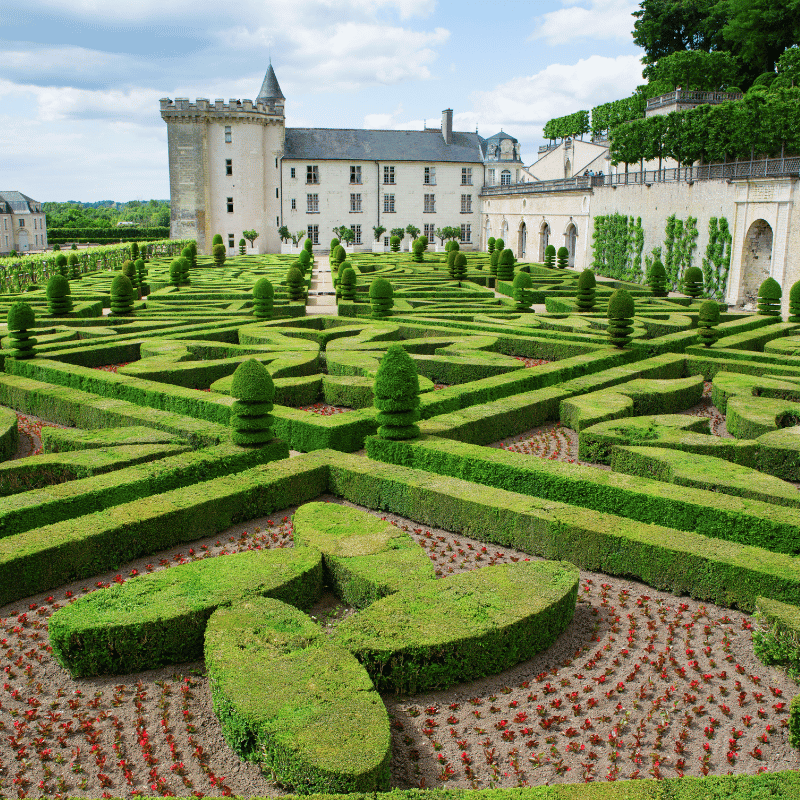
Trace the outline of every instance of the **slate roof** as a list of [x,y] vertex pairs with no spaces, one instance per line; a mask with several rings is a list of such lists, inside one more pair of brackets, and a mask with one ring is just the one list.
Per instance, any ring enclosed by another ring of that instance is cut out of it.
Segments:
[[506,139],[510,140],[515,143],[518,143],[518,140],[514,137],[506,133],[501,130],[501,131],[486,140],[488,142],[500,141],[501,140]]
[[276,99],[285,100],[277,80],[273,67],[270,63],[256,101],[257,103]]
[[0,191],[0,213],[29,213],[33,211],[33,206],[38,205],[38,202],[27,196],[17,191]]
[[310,160],[346,160],[415,161],[483,163],[485,152],[485,140],[476,133],[454,132],[451,146],[446,144],[438,128],[418,131],[372,130],[356,129],[286,128],[284,158]]

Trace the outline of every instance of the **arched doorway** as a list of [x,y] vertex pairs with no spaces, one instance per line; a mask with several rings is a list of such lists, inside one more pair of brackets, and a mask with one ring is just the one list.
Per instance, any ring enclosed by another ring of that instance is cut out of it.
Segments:
[[568,157],[565,161],[564,173],[564,177],[567,178],[571,177],[571,163],[569,158]]
[[518,248],[519,258],[524,259],[526,255],[527,243],[527,227],[524,221],[520,223]]
[[569,253],[568,264],[570,268],[574,268],[578,233],[576,225],[573,223],[569,223],[565,232],[565,245]]
[[505,219],[502,224],[501,233],[501,237],[507,249],[508,245],[508,233],[509,229],[508,224]]
[[540,231],[539,261],[544,263],[546,249],[549,244],[550,232],[550,227],[547,222],[543,222]]
[[738,303],[744,305],[754,305],[757,297],[759,286],[771,274],[771,265],[773,234],[772,228],[765,220],[759,219],[752,223],[745,238],[742,255],[742,267]]

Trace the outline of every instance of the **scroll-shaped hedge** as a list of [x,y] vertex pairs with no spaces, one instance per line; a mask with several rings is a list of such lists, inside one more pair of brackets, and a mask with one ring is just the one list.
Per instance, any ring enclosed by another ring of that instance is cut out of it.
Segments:
[[334,644],[308,616],[285,604],[272,599],[251,598],[232,607],[217,610],[210,618],[206,633],[205,656],[215,714],[219,717],[226,740],[242,758],[260,761],[273,772],[279,782],[301,793],[326,792],[332,793],[365,792],[389,789],[390,736],[388,714],[365,669],[352,654]]
[[498,565],[447,577],[390,595],[343,622],[337,630],[334,641],[353,652],[369,673],[379,691],[410,693],[442,688],[499,672],[529,658],[550,646],[573,618],[577,597],[578,569],[570,563],[546,561]]
[[302,505],[294,515],[294,538],[297,545],[307,545],[322,550],[326,581],[340,598],[349,605],[362,608],[387,595],[435,578],[435,570],[425,551],[407,533],[379,518],[364,511],[335,503],[313,502]]
[[56,659],[75,676],[127,673],[200,658],[203,652],[203,639],[208,619],[215,610],[250,596],[270,596],[304,609],[308,608],[321,596],[322,564],[320,552],[311,548],[252,551],[219,558],[200,560],[129,580],[124,584],[90,594],[59,610],[49,620],[49,637]]

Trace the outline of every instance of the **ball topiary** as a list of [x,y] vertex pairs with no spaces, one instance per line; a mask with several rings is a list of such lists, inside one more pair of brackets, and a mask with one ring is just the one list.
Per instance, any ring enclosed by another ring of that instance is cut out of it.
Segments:
[[374,405],[378,412],[376,416],[379,427],[377,433],[381,439],[406,440],[416,438],[420,435],[419,427],[415,424],[419,419],[420,394],[418,374],[413,360],[399,343],[392,343],[381,359],[373,386],[374,398]]
[[393,252],[399,252],[400,248],[400,241],[401,243],[400,237],[395,235],[390,238],[390,250]]
[[232,429],[231,438],[234,443],[241,446],[259,446],[273,439],[271,413],[275,395],[275,386],[269,371],[257,359],[249,359],[238,366],[233,375],[230,393],[235,399],[231,409],[230,424]]
[[55,259],[55,266],[59,273],[66,278],[69,277],[67,256],[63,253],[59,253]]
[[718,332],[716,328],[720,321],[720,311],[718,303],[712,300],[707,300],[700,305],[698,317],[698,331],[701,342],[708,348],[715,343],[719,336]]
[[703,275],[702,270],[698,267],[688,267],[683,274],[683,293],[694,299],[700,297],[703,292]]
[[791,286],[789,296],[789,309],[790,315],[787,322],[796,323],[800,322],[800,280]]
[[584,269],[579,277],[577,282],[576,303],[578,311],[583,312],[588,312],[592,311],[595,305],[596,297],[596,280],[594,272],[590,269]]
[[59,244],[54,244],[52,248],[53,251],[56,252],[61,250],[61,248]]
[[222,267],[226,260],[226,250],[225,245],[221,243],[218,243],[213,246],[212,254],[213,254],[214,265],[217,267]]
[[68,257],[68,279],[79,280],[81,279],[80,266],[78,256],[72,252]]
[[554,245],[549,244],[545,249],[544,266],[548,268],[555,268],[556,250]]
[[497,273],[497,279],[503,281],[512,281],[514,277],[514,265],[515,261],[513,253],[511,249],[503,249],[498,260]]
[[633,319],[635,315],[635,304],[632,296],[624,289],[617,289],[611,296],[609,300],[607,315],[609,321],[608,328],[608,336],[611,344],[619,348],[625,347],[630,340],[633,329]]
[[69,282],[64,276],[57,274],[51,277],[48,282],[46,288],[46,293],[48,305],[48,313],[53,316],[63,316],[70,313],[73,307],[70,295],[71,293]]
[[291,266],[286,275],[286,280],[290,301],[298,301],[303,300],[305,296],[303,276],[299,268],[295,266]]
[[770,277],[763,281],[759,288],[757,300],[757,315],[763,315],[781,317],[780,303],[782,296],[782,291],[780,286],[774,278]]
[[111,297],[110,306],[112,315],[130,315],[133,311],[134,302],[136,297],[134,288],[129,278],[123,274],[119,274],[112,280],[110,293]]
[[665,297],[668,295],[667,286],[667,274],[664,266],[660,259],[656,258],[651,266],[647,276],[647,282],[651,289],[653,296],[658,297]]
[[520,272],[514,277],[513,284],[513,298],[516,303],[516,310],[523,311],[530,309],[532,298],[530,290],[533,284],[530,274],[526,272]]
[[501,251],[496,249],[490,254],[490,272],[492,276],[496,276],[498,268],[498,263]]
[[7,314],[8,336],[10,340],[8,355],[15,358],[24,359],[35,357],[37,351],[35,347],[37,339],[29,335],[35,324],[35,313],[28,303],[20,301],[11,305]]
[[495,237],[489,237],[487,241],[488,253],[491,254],[493,253],[495,249],[495,245],[496,241]]
[[501,252],[505,249],[505,244],[503,239],[501,238],[496,238],[495,243],[495,250]]
[[272,284],[265,276],[257,280],[253,288],[254,308],[253,315],[259,319],[271,319],[274,301],[274,289]]
[[239,242],[238,243],[239,251],[239,255],[245,255],[246,253],[246,241],[244,238],[240,238]]
[[556,255],[557,262],[556,266],[560,269],[567,269],[569,260],[569,251],[566,247],[562,247],[558,248]]
[[386,279],[382,277],[378,277],[371,282],[369,289],[369,295],[371,307],[371,316],[375,319],[380,319],[390,316],[393,305],[393,289],[391,283]]
[[350,265],[342,271],[340,280],[341,292],[341,299],[347,301],[355,301],[356,295],[357,276],[355,271]]
[[223,244],[223,238],[221,234],[215,234],[212,239],[212,253],[213,251],[213,247],[217,245],[218,244]]

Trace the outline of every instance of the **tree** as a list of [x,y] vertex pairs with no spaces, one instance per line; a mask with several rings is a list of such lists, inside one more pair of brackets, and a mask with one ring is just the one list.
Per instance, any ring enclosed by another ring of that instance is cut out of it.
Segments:
[[387,229],[379,224],[378,226],[373,226],[374,240],[378,241]]
[[779,59],[777,65],[777,76],[772,86],[776,88],[781,87],[792,87],[800,85],[800,48],[796,45],[786,49]]
[[408,224],[404,231],[410,236],[413,241],[418,237],[420,233],[420,229],[416,227],[412,224]]
[[452,226],[446,226],[435,230],[435,236],[440,239],[440,243],[444,244],[445,240],[453,240],[460,238],[461,232],[460,227]]
[[306,235],[306,231],[299,231],[291,235],[292,242],[295,247],[297,247],[302,239]]
[[278,234],[280,239],[282,243],[287,243],[293,237],[289,231],[287,226],[283,225],[278,228]]
[[242,232],[243,238],[250,242],[250,246],[253,247],[254,245],[254,241],[259,237],[259,233],[254,230],[247,230]]
[[645,72],[651,83],[658,87],[656,92],[647,92],[651,96],[666,93],[680,87],[685,90],[715,91],[739,84],[741,77],[741,68],[737,58],[724,51],[707,52],[703,50],[685,50],[675,52],[663,57],[654,65],[647,68]]
[[397,227],[390,230],[390,237],[397,237],[402,242],[405,235],[405,229],[401,227]]
[[353,242],[355,238],[355,232],[345,225],[341,225],[332,229],[333,232],[342,243],[349,244]]

